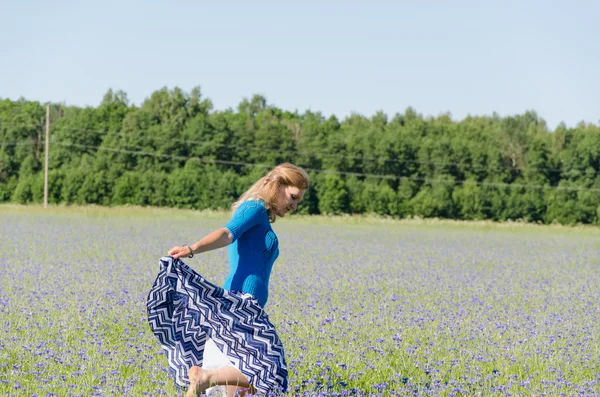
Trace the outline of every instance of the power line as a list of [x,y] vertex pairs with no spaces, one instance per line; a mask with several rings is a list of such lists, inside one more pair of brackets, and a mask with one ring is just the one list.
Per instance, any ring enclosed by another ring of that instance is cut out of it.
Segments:
[[[314,151],[306,153],[299,152],[298,150],[284,149],[272,149],[253,146],[220,143],[214,142],[203,142],[199,141],[174,138],[170,138],[135,136],[123,133],[115,133],[116,136],[128,137],[150,141],[170,142],[174,142],[233,148],[255,151],[301,155],[305,155],[316,154],[323,157],[345,159],[354,159],[370,161],[381,161],[381,158],[356,155],[343,155],[328,153],[321,151]],[[404,163],[426,164],[440,166],[455,166],[460,164],[454,163],[443,163],[427,161],[408,160],[395,158],[383,159],[383,162]],[[492,166],[474,164],[470,166],[476,168],[497,169],[520,169],[503,166]],[[103,133],[107,134],[109,132],[96,130],[84,130],[67,127],[65,129],[83,132],[90,132]],[[58,131],[63,127],[57,127]]]
[[[203,142],[190,140],[186,140],[174,138],[146,137],[135,137],[128,134],[118,133],[117,136],[130,137],[138,139],[147,140],[164,141],[192,144],[197,144],[222,147],[240,148],[255,152],[266,152],[283,153],[299,155],[306,155],[312,153],[304,153],[292,150],[281,150],[239,145],[223,144],[212,142]],[[513,168],[504,166],[489,166],[473,164],[468,167],[488,170],[509,169],[509,170],[516,169],[526,172],[542,173],[542,171],[546,171],[555,172],[561,174],[575,173],[579,175],[599,175],[599,171],[564,170],[549,168]],[[462,164],[454,163],[441,163],[394,159],[389,159],[385,161],[409,162],[408,163],[424,164],[440,166],[459,166]],[[325,156],[343,159],[354,158],[363,158],[359,156],[345,155],[325,154]],[[39,143],[31,142],[33,143],[3,143],[7,146],[26,145],[38,145]],[[365,174],[348,172],[349,175],[378,175],[376,174]],[[143,148],[139,146],[126,145],[131,148],[140,149],[143,153]],[[69,128],[69,129],[80,131],[88,131]],[[80,148],[88,148],[84,144]]]
[[[129,137],[149,141],[170,142],[174,142],[232,148],[254,151],[299,155],[305,155],[316,154],[322,157],[331,158],[336,158],[346,160],[350,159],[368,161],[381,161],[388,163],[431,165],[438,167],[459,167],[465,165],[457,163],[449,163],[430,161],[400,159],[398,158],[380,158],[356,155],[344,155],[328,153],[321,151],[314,151],[305,153],[290,149],[276,149],[262,148],[254,146],[241,145],[212,142],[205,142],[175,138],[150,137],[146,136],[135,136],[128,134],[115,132],[115,136]],[[528,167],[515,167],[499,165],[473,164],[466,164],[471,169],[498,170],[518,170],[524,172],[530,172],[539,173],[548,172],[561,174],[573,172],[588,175],[599,175],[600,171],[576,170],[564,170],[556,168],[540,167],[542,168]],[[64,129],[82,132],[91,132],[107,134],[111,131],[90,130],[68,127],[56,127],[53,129],[58,130]]]
[[[437,184],[470,185],[517,188],[555,190],[580,191],[600,192],[600,188],[590,188],[567,186],[555,186],[524,184],[515,183],[485,182],[454,180],[449,180],[414,177],[406,177],[394,175],[383,175],[352,172],[304,168],[307,172],[327,173],[384,179],[399,180],[406,180]],[[209,163],[267,168],[271,168],[275,165],[222,160],[199,157],[193,157],[137,151],[117,148],[111,148],[88,145],[59,142],[53,142],[59,145],[122,153],[184,160],[197,159],[202,162]]]
[[[459,180],[436,179],[419,177],[407,177],[395,175],[385,175],[364,173],[347,171],[338,171],[308,168],[304,168],[306,171],[320,173],[328,173],[340,175],[392,180],[404,180],[436,184],[469,185],[533,189],[579,191],[600,192],[600,188],[591,188],[567,186],[555,186],[511,183]],[[54,144],[61,146],[84,148],[99,151],[107,151],[111,152],[156,157],[177,159],[182,160],[197,159],[202,162],[210,164],[217,164],[271,168],[275,165],[213,159],[196,156],[184,156],[156,153],[144,151],[105,147],[64,142],[54,142]],[[29,143],[3,143],[3,145],[33,145],[36,143],[31,142]]]
[[[210,142],[205,142],[175,138],[164,138],[158,137],[136,136],[119,132],[114,133],[116,136],[127,137],[149,141],[170,142],[174,142],[232,148],[254,151],[299,155],[305,155],[316,154],[321,157],[332,158],[336,158],[346,160],[352,159],[366,161],[382,161],[385,163],[390,163],[430,165],[437,167],[459,167],[464,164],[455,163],[415,160],[411,160],[395,158],[380,158],[357,155],[344,155],[328,153],[321,151],[314,151],[305,153],[290,149],[273,149],[251,146]],[[466,165],[471,169],[498,170],[518,170],[524,172],[530,172],[539,173],[548,172],[562,174],[574,172],[586,175],[599,175],[600,171],[576,170],[564,170],[556,168],[543,167],[539,168],[529,167],[515,167],[499,165],[473,164]],[[113,132],[102,130],[74,128],[74,127],[59,126],[52,129],[57,130],[68,130],[80,132],[91,132],[106,135]],[[29,127],[33,128],[40,128],[43,126],[39,125]],[[20,126],[17,124],[0,124],[5,125]]]
[[12,123],[6,123],[0,122],[0,127],[15,127],[32,128],[30,129],[37,128],[42,128],[43,126],[43,124],[32,124]]
[[14,143],[16,142],[8,143],[3,142],[1,146],[0,144],[0,147],[5,146],[32,146],[40,144],[41,143],[33,142],[20,142]]
[[53,142],[54,145],[67,146],[91,149],[95,150],[106,151],[129,154],[142,155],[156,157],[177,159],[181,160],[198,159],[203,162],[208,163],[212,163],[230,165],[251,166],[272,167],[272,165],[249,163],[205,158],[164,154],[141,151],[135,151],[126,149],[102,147],[97,146],[62,142]]

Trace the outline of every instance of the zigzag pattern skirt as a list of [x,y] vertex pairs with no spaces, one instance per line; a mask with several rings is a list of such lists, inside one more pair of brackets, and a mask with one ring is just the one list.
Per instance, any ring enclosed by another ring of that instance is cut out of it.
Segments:
[[173,377],[177,386],[185,387],[189,386],[188,371],[192,366],[202,366],[204,347],[208,337],[212,339],[217,346],[246,377],[257,392],[269,395],[287,391],[287,379],[288,375],[283,346],[265,311],[253,295],[241,292],[228,291],[209,282],[179,259],[164,256],[160,261],[160,270],[147,298],[147,308],[149,325],[158,340],[168,359],[169,371]]

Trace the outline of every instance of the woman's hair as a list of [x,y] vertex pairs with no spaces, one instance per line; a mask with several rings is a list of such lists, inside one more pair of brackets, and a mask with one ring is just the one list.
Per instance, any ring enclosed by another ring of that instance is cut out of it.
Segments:
[[309,188],[309,178],[307,173],[301,168],[289,163],[283,163],[274,168],[256,182],[245,192],[240,197],[232,206],[234,212],[240,204],[246,201],[259,199],[265,203],[268,213],[271,222],[275,222],[279,189],[282,186],[286,187],[290,186],[305,190]]

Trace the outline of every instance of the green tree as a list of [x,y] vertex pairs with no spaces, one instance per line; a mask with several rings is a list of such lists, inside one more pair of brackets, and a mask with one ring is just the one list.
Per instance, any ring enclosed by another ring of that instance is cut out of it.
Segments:
[[44,132],[42,124],[45,117],[45,111],[39,102],[32,102],[22,99],[14,102],[7,99],[5,100],[0,100],[0,136],[2,150],[8,157],[8,161],[2,166],[7,178],[16,175],[25,159],[28,161],[34,160],[37,164],[34,168],[38,168],[44,152],[43,140]]
[[556,222],[569,225],[580,224],[593,224],[598,222],[598,207],[600,204],[600,181],[593,188],[582,190],[572,181],[562,180],[559,185],[548,194],[548,199],[547,210],[544,217],[545,222],[550,223]]
[[140,182],[136,196],[136,201],[139,205],[146,206],[167,206],[168,202],[167,198],[170,187],[168,174],[163,171],[155,171],[149,170],[140,173]]
[[319,212],[321,213],[335,215],[347,213],[349,208],[349,194],[348,189],[343,179],[337,173],[327,173],[323,178],[322,183],[319,183],[318,197],[319,203]]
[[430,184],[426,184],[411,200],[411,205],[414,210],[415,215],[427,218],[433,217],[448,218],[455,218],[455,204],[452,197],[453,187],[453,182],[449,179],[440,179]]
[[474,178],[472,178],[467,180],[460,186],[453,190],[452,195],[453,200],[456,204],[458,216],[460,219],[473,220],[480,220],[489,218],[491,211],[491,204],[481,192],[481,190]]
[[302,214],[319,214],[319,197],[318,192],[320,188],[319,182],[319,178],[315,172],[308,172],[310,183],[309,189],[306,192],[303,199],[299,204],[297,209],[297,213]]
[[115,182],[111,204],[116,205],[142,205],[147,203],[140,202],[140,174],[132,171],[126,172]]

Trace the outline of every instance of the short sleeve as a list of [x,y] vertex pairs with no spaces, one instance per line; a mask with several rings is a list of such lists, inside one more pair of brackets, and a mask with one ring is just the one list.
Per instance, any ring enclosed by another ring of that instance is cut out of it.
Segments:
[[264,221],[268,218],[267,210],[263,203],[259,201],[246,201],[239,206],[234,213],[230,221],[225,226],[230,232],[232,236],[232,241],[235,241],[248,230]]

